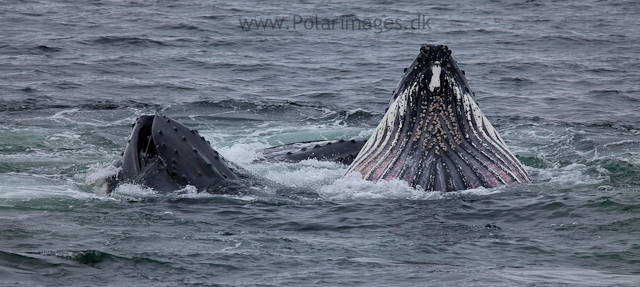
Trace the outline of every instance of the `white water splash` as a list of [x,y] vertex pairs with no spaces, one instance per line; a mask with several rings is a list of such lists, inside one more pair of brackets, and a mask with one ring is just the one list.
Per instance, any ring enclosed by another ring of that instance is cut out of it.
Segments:
[[321,187],[319,193],[328,200],[349,200],[372,199],[395,199],[418,200],[433,200],[471,195],[486,195],[503,192],[503,186],[489,189],[482,188],[451,192],[426,191],[421,188],[413,188],[407,182],[396,179],[390,181],[382,180],[375,182],[364,180],[361,174],[356,172],[351,172],[343,178],[336,180],[333,184]]
[[76,188],[73,183],[62,180],[39,175],[20,173],[7,173],[5,174],[0,174],[0,199],[21,199],[27,201],[38,198],[67,197],[78,199],[101,198],[105,197],[91,193],[87,193]]

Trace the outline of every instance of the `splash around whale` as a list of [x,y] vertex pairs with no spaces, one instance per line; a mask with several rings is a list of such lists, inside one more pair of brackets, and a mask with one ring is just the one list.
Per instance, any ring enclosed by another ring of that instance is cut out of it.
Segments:
[[[448,47],[441,45],[423,45],[419,54],[403,75],[384,116],[368,141],[343,140],[294,143],[262,150],[265,160],[294,162],[307,159],[328,160],[350,165],[346,173],[360,173],[364,179],[372,181],[397,179],[405,181],[411,186],[429,191],[452,191],[517,183],[526,183],[530,181],[527,172],[518,160],[509,150],[499,135],[479,108],[469,87],[464,73],[460,70]],[[192,185],[200,192],[231,193],[248,184],[247,180],[251,175],[238,166],[225,160],[198,132],[166,116],[149,115],[139,117],[134,124],[131,136],[123,154],[113,165],[118,168],[117,174],[107,179],[107,194],[121,183],[133,183],[147,186],[159,192],[170,192]]]

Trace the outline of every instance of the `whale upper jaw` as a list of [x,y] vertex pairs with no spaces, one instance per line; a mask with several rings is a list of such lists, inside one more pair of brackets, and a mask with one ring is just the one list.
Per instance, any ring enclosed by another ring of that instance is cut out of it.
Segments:
[[502,184],[529,182],[529,177],[517,158],[510,152],[496,131],[481,111],[475,101],[464,74],[451,56],[451,51],[444,45],[423,45],[419,54],[405,73],[393,94],[393,98],[382,120],[347,171],[361,173],[364,179],[372,181],[398,179],[404,180],[412,186],[435,191],[450,191],[484,187],[492,187]]

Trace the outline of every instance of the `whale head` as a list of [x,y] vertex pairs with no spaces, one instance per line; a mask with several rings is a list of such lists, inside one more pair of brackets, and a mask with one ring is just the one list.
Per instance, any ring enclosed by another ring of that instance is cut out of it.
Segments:
[[508,149],[499,135],[479,108],[469,87],[465,76],[458,66],[447,46],[439,45],[423,45],[413,63],[408,67],[393,94],[393,98],[383,118],[369,139],[347,171],[361,173],[364,179],[372,181],[398,179],[408,182],[411,186],[433,191],[451,191],[529,181],[528,175],[518,160]]
[[111,192],[120,182],[127,182],[144,185],[160,192],[169,192],[181,189],[189,185],[193,186],[199,191],[206,191],[214,193],[227,191],[238,179],[234,166],[228,162],[216,151],[209,144],[198,132],[166,116],[147,115],[139,117],[133,125],[133,130],[121,158],[114,165],[121,168],[118,174],[110,180],[107,192]]

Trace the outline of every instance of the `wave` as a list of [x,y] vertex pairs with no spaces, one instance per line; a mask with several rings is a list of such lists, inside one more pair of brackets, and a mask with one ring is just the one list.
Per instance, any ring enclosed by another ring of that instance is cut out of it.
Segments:
[[170,45],[162,41],[147,38],[128,36],[103,36],[90,40],[86,43],[102,45],[127,46],[140,46],[144,47],[155,46],[168,46]]

